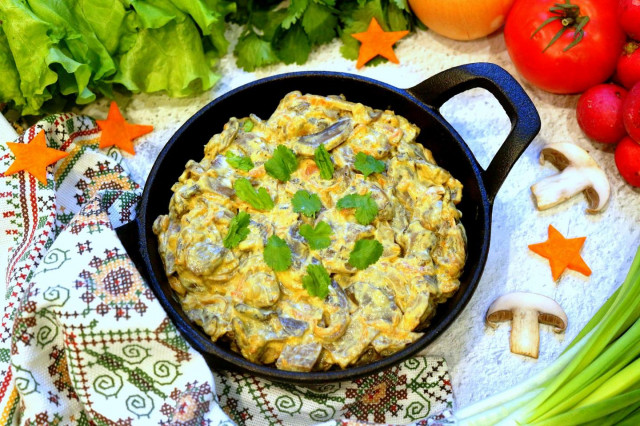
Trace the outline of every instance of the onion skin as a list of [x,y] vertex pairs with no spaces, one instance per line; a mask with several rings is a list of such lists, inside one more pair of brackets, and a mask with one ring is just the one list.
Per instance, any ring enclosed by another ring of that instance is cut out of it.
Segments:
[[423,24],[435,32],[449,38],[462,41],[478,39],[487,36],[502,27],[514,0],[409,0],[410,7]]

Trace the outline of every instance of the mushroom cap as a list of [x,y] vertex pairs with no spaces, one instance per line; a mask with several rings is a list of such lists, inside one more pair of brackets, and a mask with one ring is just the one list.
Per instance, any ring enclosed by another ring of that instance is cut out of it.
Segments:
[[610,185],[605,173],[585,150],[574,144],[570,143],[555,143],[547,145],[543,148],[540,154],[540,162],[542,165],[546,161],[550,162],[557,168],[562,171],[569,167],[580,170],[583,183],[576,182],[576,186],[582,185],[589,207],[586,212],[594,213],[603,209],[606,205],[610,197]]
[[486,321],[488,325],[495,327],[497,322],[508,321],[513,318],[513,310],[526,310],[533,311],[538,313],[538,320],[540,323],[554,326],[554,332],[559,333],[565,330],[568,323],[568,319],[565,312],[556,301],[548,297],[534,293],[522,292],[514,292],[502,296],[496,299],[490,306],[486,314]]

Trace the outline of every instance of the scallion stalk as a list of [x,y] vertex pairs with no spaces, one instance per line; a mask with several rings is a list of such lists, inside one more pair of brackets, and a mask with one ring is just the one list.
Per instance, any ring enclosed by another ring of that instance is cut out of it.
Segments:
[[598,419],[637,403],[640,402],[640,390],[628,392],[606,400],[580,408],[573,409],[544,421],[532,423],[537,426],[544,426],[561,425],[568,426],[577,425],[588,422],[594,419]]
[[627,276],[621,285],[603,305],[565,350],[551,365],[521,385],[456,412],[456,419],[461,425],[484,424],[519,424],[532,423],[544,425],[593,423],[598,424],[614,424],[619,421],[640,423],[640,249],[638,249]]

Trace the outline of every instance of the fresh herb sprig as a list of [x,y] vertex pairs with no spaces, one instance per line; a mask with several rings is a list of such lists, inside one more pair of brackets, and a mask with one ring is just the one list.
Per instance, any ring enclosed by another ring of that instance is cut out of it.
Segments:
[[370,155],[360,152],[355,156],[354,168],[362,173],[366,177],[374,173],[380,173],[386,170],[386,164]]
[[294,212],[303,214],[308,217],[315,217],[315,214],[320,211],[322,207],[322,203],[318,195],[309,192],[305,190],[298,190],[294,195],[292,199],[292,204]]
[[344,209],[355,208],[355,217],[358,223],[364,225],[368,225],[374,220],[378,213],[378,207],[375,201],[371,196],[369,192],[365,195],[353,194],[348,195],[340,199],[336,205],[340,209]]
[[359,239],[355,244],[348,261],[350,265],[360,270],[364,270],[369,266],[377,262],[383,253],[383,247],[381,243],[374,239]]
[[241,211],[231,220],[228,232],[223,241],[224,247],[229,249],[237,247],[242,241],[246,239],[250,231],[248,227],[250,220],[250,214]]
[[325,299],[329,293],[329,288],[331,284],[331,278],[329,274],[322,264],[309,264],[306,269],[308,274],[302,277],[303,286],[307,291],[310,296],[315,296],[321,299]]
[[314,159],[317,166],[320,172],[321,178],[328,180],[333,178],[334,168],[331,158],[323,143],[316,148],[314,155]]
[[271,176],[283,182],[289,181],[292,173],[296,171],[298,167],[298,160],[295,153],[290,149],[283,145],[278,145],[272,156],[264,165],[265,171]]
[[254,189],[250,181],[245,178],[238,178],[234,184],[234,189],[238,198],[250,204],[254,208],[258,210],[267,211],[273,209],[274,203],[267,191],[264,188]]
[[321,221],[316,224],[315,228],[310,225],[306,224],[301,225],[299,229],[300,235],[304,237],[311,249],[318,250],[329,247],[331,243],[331,235],[333,235],[333,231],[330,225],[323,221]]
[[263,257],[266,264],[275,271],[280,272],[289,269],[292,263],[292,252],[285,240],[273,234],[269,239],[264,249]]
[[228,151],[225,155],[228,164],[233,168],[245,171],[249,171],[253,169],[254,164],[249,156],[240,156],[230,151]]

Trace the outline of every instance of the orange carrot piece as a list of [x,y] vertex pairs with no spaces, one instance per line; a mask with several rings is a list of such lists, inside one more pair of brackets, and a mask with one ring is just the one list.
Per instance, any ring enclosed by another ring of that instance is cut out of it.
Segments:
[[586,276],[590,276],[592,272],[581,256],[580,251],[587,237],[566,239],[556,228],[549,224],[548,233],[548,240],[542,243],[534,244],[528,246],[530,250],[539,255],[548,259],[549,261],[554,281],[557,281],[565,269],[571,269],[581,273]]

